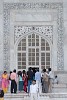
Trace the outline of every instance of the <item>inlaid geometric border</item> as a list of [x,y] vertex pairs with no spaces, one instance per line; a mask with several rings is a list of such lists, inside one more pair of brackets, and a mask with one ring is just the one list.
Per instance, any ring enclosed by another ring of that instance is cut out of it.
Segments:
[[63,34],[64,36],[63,29],[63,3],[58,2],[60,3],[45,3],[41,2],[43,3],[39,2],[41,3],[4,3],[3,6],[3,19],[4,17],[3,21],[4,19],[3,26],[3,31],[4,29],[3,34],[4,32],[3,37],[4,35],[3,41],[4,39],[3,43],[4,57],[3,62],[4,60],[4,70],[9,70],[10,62],[10,14],[11,10],[16,10],[19,9],[17,10],[24,9],[41,9],[39,10],[44,9],[51,9],[49,10],[56,9],[57,11],[57,33],[58,37],[57,44],[57,70],[61,70],[61,72],[64,68],[64,58],[63,43]]

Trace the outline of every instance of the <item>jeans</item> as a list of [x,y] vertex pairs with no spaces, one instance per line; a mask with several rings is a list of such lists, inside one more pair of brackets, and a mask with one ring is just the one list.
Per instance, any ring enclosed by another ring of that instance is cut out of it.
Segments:
[[32,80],[28,80],[28,92],[30,92],[30,85],[32,84]]

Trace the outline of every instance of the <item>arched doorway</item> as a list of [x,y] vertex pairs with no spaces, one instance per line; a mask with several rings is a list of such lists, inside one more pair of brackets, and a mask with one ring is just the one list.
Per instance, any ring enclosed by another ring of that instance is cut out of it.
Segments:
[[46,40],[42,37],[39,35],[35,34],[32,34],[28,35],[21,40],[18,44],[17,53],[17,64],[18,70],[28,69],[30,67],[35,68],[39,68],[41,71],[43,68],[47,68],[46,69],[50,67],[51,67],[51,49],[49,44],[47,40]]

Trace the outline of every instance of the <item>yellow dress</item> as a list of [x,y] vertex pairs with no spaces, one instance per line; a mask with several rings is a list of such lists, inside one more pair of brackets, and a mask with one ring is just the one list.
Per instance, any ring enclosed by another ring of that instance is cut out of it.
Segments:
[[7,74],[3,74],[2,77],[2,88],[5,94],[7,92],[8,88],[8,75]]

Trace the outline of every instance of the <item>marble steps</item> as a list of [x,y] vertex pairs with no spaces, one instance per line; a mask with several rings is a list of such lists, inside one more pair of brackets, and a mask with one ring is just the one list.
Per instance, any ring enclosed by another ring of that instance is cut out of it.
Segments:
[[[38,94],[38,100],[67,100],[67,84],[61,84],[63,83],[59,84],[53,84],[52,93],[42,93]],[[17,94],[12,94],[9,92],[5,94],[4,99],[5,100],[31,100],[30,97],[31,96],[27,93],[24,92],[24,91],[21,93],[17,92]]]
[[67,84],[62,83],[60,84],[54,84],[52,90],[52,92],[57,93],[67,93]]
[[[67,93],[40,93],[42,94],[38,94],[38,100],[67,100]],[[21,93],[15,94],[7,93],[6,95],[5,93],[4,100],[31,100],[30,97],[31,96],[26,93]]]

